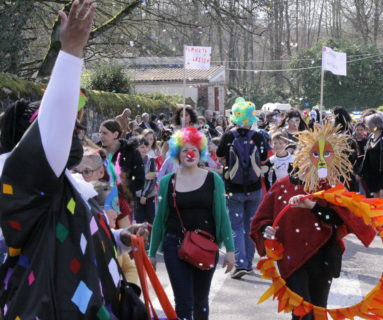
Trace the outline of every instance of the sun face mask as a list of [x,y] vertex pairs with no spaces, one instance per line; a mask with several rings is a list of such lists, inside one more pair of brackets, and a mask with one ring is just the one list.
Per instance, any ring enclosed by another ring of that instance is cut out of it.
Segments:
[[327,177],[328,173],[328,168],[333,160],[334,156],[334,151],[331,144],[324,139],[326,138],[320,137],[316,143],[315,143],[310,152],[310,159],[314,166],[316,166],[318,171],[318,177],[322,179]]
[[323,182],[333,185],[338,183],[341,178],[347,183],[349,179],[349,174],[352,170],[352,165],[348,159],[348,155],[351,150],[347,142],[348,138],[347,135],[339,133],[340,126],[334,127],[331,123],[327,122],[320,128],[314,127],[314,131],[303,131],[298,134],[297,150],[295,154],[295,161],[293,164],[295,176],[304,182],[304,190],[307,192],[313,192],[318,191],[319,185]]

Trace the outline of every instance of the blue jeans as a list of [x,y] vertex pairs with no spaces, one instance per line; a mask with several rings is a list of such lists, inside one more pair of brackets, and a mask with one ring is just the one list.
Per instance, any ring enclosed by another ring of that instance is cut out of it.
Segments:
[[[188,263],[183,261],[178,258],[178,250],[181,240],[177,235],[166,234],[164,239],[163,248],[165,265],[167,270],[174,294],[175,300],[175,308],[178,317],[183,320],[208,320],[209,316],[209,294],[211,282],[215,271],[215,267],[212,269],[203,271],[195,267]],[[217,255],[216,264],[218,260],[218,253]]]
[[257,210],[258,207],[261,201],[262,193],[262,189],[256,191],[247,193],[235,193],[227,199],[227,204],[232,227],[235,247],[235,251],[236,269],[251,269],[255,251],[255,247],[253,242],[249,236],[250,227],[250,223]]

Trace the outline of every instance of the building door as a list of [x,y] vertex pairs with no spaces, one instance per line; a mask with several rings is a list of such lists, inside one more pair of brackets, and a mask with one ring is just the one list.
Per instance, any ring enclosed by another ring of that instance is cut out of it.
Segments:
[[219,87],[215,87],[214,90],[214,101],[215,111],[219,111]]

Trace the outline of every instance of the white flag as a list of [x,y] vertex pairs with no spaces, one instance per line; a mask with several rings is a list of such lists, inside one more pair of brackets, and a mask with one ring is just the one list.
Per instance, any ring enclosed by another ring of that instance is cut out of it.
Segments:
[[327,47],[323,47],[322,52],[322,70],[327,71],[329,71],[336,75],[341,75],[346,76],[347,74],[347,57],[346,53],[341,52],[337,52]]
[[184,49],[185,69],[192,69],[205,70],[210,69],[211,57],[211,47],[189,46],[185,46]]

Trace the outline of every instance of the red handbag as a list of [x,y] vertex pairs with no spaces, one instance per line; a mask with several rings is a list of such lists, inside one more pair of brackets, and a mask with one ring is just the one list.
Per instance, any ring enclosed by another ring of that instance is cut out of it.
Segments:
[[178,216],[184,236],[183,240],[180,247],[178,251],[178,257],[182,260],[191,264],[199,269],[204,270],[208,270],[214,268],[215,264],[216,256],[218,249],[218,245],[215,241],[215,237],[208,232],[198,229],[191,231],[187,231],[184,226],[183,221],[176,203],[176,175],[174,175],[173,180],[173,199],[174,207]]

